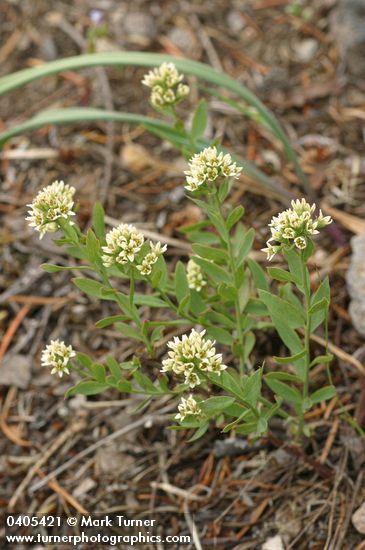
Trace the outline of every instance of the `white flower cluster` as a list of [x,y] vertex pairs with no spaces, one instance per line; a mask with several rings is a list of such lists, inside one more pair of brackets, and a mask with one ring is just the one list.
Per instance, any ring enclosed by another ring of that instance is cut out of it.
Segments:
[[140,232],[131,224],[122,224],[113,229],[106,234],[106,246],[101,247],[104,253],[102,259],[104,266],[109,267],[116,264],[134,264],[140,273],[145,276],[150,274],[153,266],[161,255],[166,251],[167,247],[159,242],[155,244],[149,241],[150,251],[142,259],[141,263],[137,263],[137,257],[145,241],[144,235]]
[[296,248],[303,250],[307,247],[308,241],[312,236],[318,234],[320,229],[332,223],[331,216],[323,216],[321,209],[317,217],[312,216],[316,208],[316,204],[309,205],[304,198],[291,201],[291,208],[281,212],[278,216],[273,217],[269,226],[271,229],[271,237],[267,242],[267,247],[261,250],[267,253],[269,261],[279,252],[283,249],[290,247],[293,242]]
[[31,208],[28,212],[29,216],[25,219],[30,222],[28,226],[36,228],[34,229],[40,233],[40,240],[46,232],[56,232],[58,228],[57,220],[62,218],[66,220],[75,215],[73,211],[75,188],[65,184],[63,181],[54,181],[52,184],[39,191],[33,202],[26,205]]
[[41,362],[42,366],[48,366],[52,367],[51,374],[57,373],[61,378],[64,373],[69,374],[69,370],[68,365],[71,358],[77,356],[71,345],[67,347],[64,342],[57,339],[58,340],[51,340],[51,341],[42,352],[41,358]]
[[162,65],[152,70],[144,76],[142,83],[151,89],[150,101],[153,106],[158,109],[166,106],[175,105],[184,99],[189,93],[189,87],[181,82],[183,81],[184,75],[180,74],[173,63],[162,63]]
[[163,360],[161,372],[173,372],[178,375],[183,375],[185,378],[185,382],[189,387],[193,388],[201,383],[199,376],[199,371],[214,372],[219,374],[228,367],[222,363],[222,354],[217,354],[214,346],[215,342],[204,338],[205,330],[199,333],[193,328],[189,336],[183,335],[181,339],[174,337],[174,340],[169,342],[167,345],[170,350],[167,358]]
[[136,266],[138,270],[139,270],[141,274],[145,276],[150,274],[152,270],[153,265],[157,262],[158,258],[166,251],[167,245],[161,246],[161,242],[154,244],[150,240],[150,252],[146,254],[146,255],[143,259],[141,264]]
[[225,154],[222,152],[218,152],[216,147],[208,147],[201,152],[195,155],[190,159],[189,166],[189,170],[184,172],[186,176],[186,183],[185,188],[189,191],[193,192],[200,188],[201,186],[210,182],[214,182],[218,179],[233,178],[238,178],[242,170],[242,167],[238,167],[235,162],[233,162],[230,154]]
[[144,237],[132,224],[120,224],[118,227],[114,228],[106,234],[106,241],[107,245],[102,247],[104,253],[102,257],[103,264],[107,267],[116,264],[127,264],[128,262],[133,263],[144,242]]
[[181,402],[178,406],[179,413],[174,418],[179,421],[183,421],[187,416],[191,415],[198,416],[202,413],[201,409],[199,405],[191,394],[188,398],[181,397]]
[[204,279],[203,273],[201,267],[192,259],[187,262],[187,279],[189,288],[200,292],[207,283]]

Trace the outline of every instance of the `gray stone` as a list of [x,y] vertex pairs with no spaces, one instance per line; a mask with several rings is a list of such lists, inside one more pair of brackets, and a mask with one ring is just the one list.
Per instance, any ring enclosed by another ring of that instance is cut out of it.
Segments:
[[346,277],[347,286],[351,301],[349,308],[349,312],[351,316],[353,324],[357,331],[363,336],[365,336],[365,260],[365,234],[355,236],[351,239],[352,253],[350,264]]
[[299,42],[295,46],[295,52],[297,57],[299,61],[306,62],[310,61],[318,50],[318,41],[312,38],[308,38]]
[[352,522],[355,528],[359,533],[364,534],[365,534],[365,500],[360,507],[356,510],[352,516]]
[[171,42],[185,53],[188,54],[193,54],[195,46],[195,42],[194,35],[192,34],[186,29],[179,27],[173,27],[169,32],[167,36],[171,41]]
[[147,45],[154,40],[157,35],[157,29],[155,24],[154,19],[149,13],[137,12],[131,12],[126,15],[123,22],[123,26],[125,31],[129,36],[130,40],[141,45]]
[[0,385],[15,386],[21,389],[26,389],[29,385],[31,377],[31,358],[20,354],[15,354],[15,355],[4,358],[0,366]]
[[342,58],[349,72],[356,76],[365,76],[365,0],[339,0],[337,7],[332,11],[331,18],[331,30],[340,52]]

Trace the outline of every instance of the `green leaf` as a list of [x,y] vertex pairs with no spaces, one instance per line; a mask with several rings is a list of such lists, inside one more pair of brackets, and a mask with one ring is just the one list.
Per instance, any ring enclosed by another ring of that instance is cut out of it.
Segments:
[[297,284],[301,282],[299,280],[291,273],[283,269],[275,267],[268,267],[267,270],[271,278],[283,282],[292,282]]
[[192,123],[191,132],[191,136],[193,140],[200,138],[204,133],[207,124],[208,118],[207,107],[207,103],[205,99],[201,99],[198,104],[194,113]]
[[330,385],[316,391],[310,395],[310,399],[313,405],[314,404],[315,404],[331,399],[337,395],[336,389],[334,385]]
[[251,250],[255,235],[255,232],[253,228],[250,228],[245,234],[243,238],[237,247],[235,256],[236,266],[240,266],[247,256]]
[[302,397],[298,389],[290,386],[281,381],[266,377],[265,376],[265,381],[272,391],[280,397],[287,401],[295,403],[297,405],[301,405],[302,401]]
[[45,263],[40,266],[45,272],[49,273],[53,273],[71,270],[76,270],[74,269],[80,270],[91,269],[87,266],[60,266],[52,264],[49,264]]
[[216,340],[221,343],[226,345],[230,345],[232,344],[234,340],[230,332],[222,328],[218,327],[209,326],[207,329],[207,333],[208,337],[209,337]]
[[[311,300],[311,307],[313,307],[320,302],[325,298],[329,304],[331,299],[330,294],[330,290],[329,279],[327,276],[321,283],[313,296]],[[327,309],[321,309],[315,312],[311,316],[311,330],[314,331],[322,323],[323,323],[327,315]]]
[[227,230],[230,231],[235,224],[241,219],[245,212],[245,209],[240,205],[239,205],[232,209],[227,218],[226,223]]
[[191,438],[188,439],[188,442],[192,442],[196,441],[202,437],[205,434],[209,427],[209,422],[204,422],[198,429]]
[[118,382],[117,387],[119,392],[124,393],[131,393],[133,388],[131,382],[127,380],[123,379],[119,381]]
[[187,279],[185,268],[182,262],[178,261],[176,265],[175,272],[175,293],[177,299],[180,305],[182,301],[186,296],[190,296],[190,291]]
[[312,315],[322,310],[328,310],[329,304],[327,298],[322,298],[322,299],[311,306],[309,310],[309,314]]
[[154,386],[152,382],[147,376],[143,374],[138,370],[133,373],[133,376],[136,381],[141,388],[146,392],[150,394],[159,394],[160,390]]
[[260,297],[267,307],[275,325],[274,318],[279,319],[281,324],[293,329],[303,327],[305,323],[305,318],[303,312],[289,302],[278,297],[268,292],[261,290],[259,290]]
[[202,410],[207,416],[211,417],[221,413],[228,407],[234,403],[235,399],[234,397],[224,396],[218,396],[216,397],[212,397],[200,403],[200,406]]
[[91,367],[93,363],[92,359],[87,355],[86,354],[81,352],[77,352],[76,355],[77,362],[81,364],[81,365],[89,370],[90,370]]
[[207,232],[195,231],[188,234],[188,236],[189,240],[195,243],[210,245],[219,244],[220,240],[218,236],[217,235],[210,232]]
[[215,310],[209,310],[205,315],[205,319],[212,322],[217,323],[224,327],[232,329],[235,329],[236,325],[234,321],[229,316],[219,312],[213,311]]
[[106,317],[96,322],[95,326],[98,328],[104,328],[109,326],[117,322],[118,321],[124,321],[130,319],[125,315],[115,315],[107,317]]
[[192,247],[194,253],[203,258],[217,262],[227,262],[228,259],[226,251],[216,248],[209,246],[198,244],[193,244]]
[[221,205],[224,202],[228,195],[232,187],[233,181],[229,179],[225,179],[221,184],[218,189],[218,199]]
[[94,205],[92,213],[92,222],[95,232],[96,236],[101,239],[104,239],[105,234],[105,230],[104,211],[102,204],[100,202],[96,202]]
[[135,293],[134,298],[134,302],[137,306],[138,305],[146,306],[154,308],[164,308],[169,307],[164,301],[156,296],[152,295],[145,295],[137,293]]
[[116,325],[116,329],[128,338],[131,338],[139,341],[143,341],[143,337],[141,335],[136,329],[129,325],[125,323],[121,322],[117,322]]
[[98,240],[92,230],[93,229],[89,229],[86,236],[86,248],[87,258],[91,264],[100,263],[100,244]]
[[90,370],[94,378],[97,382],[105,383],[106,374],[105,369],[106,368],[102,365],[97,363],[93,363]]
[[266,279],[264,272],[259,264],[255,261],[249,258],[247,258],[247,263],[253,277],[256,288],[259,290],[269,291],[269,285]]
[[304,348],[303,350],[296,354],[288,357],[280,357],[274,356],[273,358],[277,363],[282,364],[290,364],[294,363],[299,359],[305,356],[306,355],[306,351]]
[[221,238],[226,242],[228,242],[229,238],[229,234],[226,228],[225,222],[221,218],[216,212],[209,207],[208,208],[208,216],[212,224],[217,230]]
[[82,381],[77,384],[69,389],[66,393],[66,397],[76,394],[80,394],[88,396],[91,395],[95,395],[104,392],[110,386],[106,383],[102,383],[94,381]]
[[264,378],[266,379],[273,380],[283,380],[292,382],[301,383],[302,382],[301,378],[293,374],[285,372],[271,372],[266,374]]
[[105,287],[101,283],[92,279],[86,278],[79,277],[72,279],[74,284],[87,295],[95,297],[102,299],[103,297],[102,291]]
[[206,305],[204,301],[200,295],[200,293],[195,290],[192,289],[190,293],[190,309],[192,313],[196,316],[198,316],[203,313],[206,309]]
[[244,378],[242,382],[242,387],[241,396],[243,400],[249,404],[254,408],[255,408],[260,395],[261,389],[262,369],[258,369],[257,371],[250,375]]
[[226,270],[219,266],[202,258],[194,256],[193,259],[197,264],[201,266],[204,272],[209,276],[210,276],[215,283],[222,282],[229,284],[233,283],[229,274]]
[[299,253],[294,249],[286,249],[288,250],[284,250],[284,254],[287,260],[290,272],[293,275],[294,279],[298,280],[302,282],[302,261]]
[[328,355],[322,355],[318,356],[310,363],[310,367],[312,367],[318,364],[327,364],[332,362],[334,358],[334,356],[330,354],[326,354]]
[[122,371],[119,364],[118,363],[113,356],[108,356],[106,359],[106,364],[115,380],[117,382],[121,379],[122,375]]
[[253,298],[252,298],[248,300],[245,310],[246,313],[252,314],[256,316],[267,316],[268,314],[268,310],[265,304],[263,304],[261,300]]

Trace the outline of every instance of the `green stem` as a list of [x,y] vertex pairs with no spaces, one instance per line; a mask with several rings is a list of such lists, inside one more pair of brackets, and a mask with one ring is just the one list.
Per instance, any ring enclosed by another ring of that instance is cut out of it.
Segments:
[[[227,241],[222,239],[226,246],[228,258],[229,267],[233,278],[235,290],[235,318],[237,337],[242,350],[239,356],[239,364],[240,374],[243,375],[245,370],[243,350],[243,335],[244,333],[242,325],[242,319],[239,301],[239,288],[235,261],[233,249],[229,235]],[[213,195],[212,205],[215,207],[218,215],[225,225],[225,220],[217,193]]]
[[310,308],[310,292],[311,294],[306,268],[306,264],[302,252],[301,256],[302,270],[302,277],[304,293],[305,324],[304,339],[304,349],[306,350],[305,359],[305,368],[302,393],[302,403],[299,426],[300,434],[303,434],[304,424],[304,406],[307,400],[309,391],[309,381],[310,359],[310,341],[311,327],[309,310]]

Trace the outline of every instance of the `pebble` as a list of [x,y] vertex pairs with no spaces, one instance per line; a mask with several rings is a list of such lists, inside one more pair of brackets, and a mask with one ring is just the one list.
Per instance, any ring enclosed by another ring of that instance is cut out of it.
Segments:
[[14,355],[3,359],[0,370],[0,385],[11,386],[15,386],[21,389],[26,389],[29,385],[31,378],[31,358],[27,356],[19,354]]
[[332,34],[337,45],[341,56],[349,72],[356,76],[365,77],[365,58],[364,54],[365,48],[365,0],[339,0],[336,8],[332,11],[330,21]]
[[124,31],[129,35],[130,40],[142,46],[150,44],[157,36],[157,29],[153,18],[150,14],[136,11],[127,14],[124,19],[123,22]]
[[365,255],[365,234],[355,236],[351,239],[352,253],[350,262],[350,266],[346,275],[346,280],[348,291],[352,300],[349,307],[349,312],[351,316],[354,327],[361,335],[365,337],[365,265],[364,261]]
[[262,547],[262,550],[284,550],[284,548],[282,540],[279,534],[275,536],[270,538],[266,540]]
[[310,61],[318,50],[318,43],[315,39],[309,38],[296,44],[294,48],[296,56],[299,61],[306,62]]
[[226,21],[229,28],[232,32],[232,33],[237,34],[244,29],[246,25],[245,22],[244,18],[241,13],[237,10],[233,9],[228,12],[228,13],[226,17]]
[[358,532],[362,534],[365,534],[365,500],[360,507],[356,510],[352,516],[352,521],[353,525]]
[[167,35],[171,42],[185,53],[191,55],[194,51],[195,42],[194,37],[189,31],[183,28],[179,27],[173,27]]

